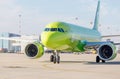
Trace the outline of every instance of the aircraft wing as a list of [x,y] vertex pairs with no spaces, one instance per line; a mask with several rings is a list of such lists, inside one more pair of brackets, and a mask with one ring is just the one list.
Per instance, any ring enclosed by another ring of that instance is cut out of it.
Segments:
[[20,37],[0,37],[0,40],[8,40],[20,42],[28,42],[26,43],[33,42],[37,41],[39,40],[31,39],[24,39]]
[[97,48],[98,47],[102,44],[107,43],[105,42],[86,42],[85,48],[89,48],[87,49],[92,48]]
[[120,37],[120,35],[105,35],[107,36],[102,36],[102,38],[113,37]]
[[85,48],[89,48],[87,49],[91,48],[95,49],[93,48],[98,48],[100,45],[105,44],[109,44],[110,43],[114,45],[120,45],[120,43],[115,43],[111,41],[107,41],[103,42],[86,42],[86,44]]
[[[106,38],[115,37],[120,37],[120,35],[105,35],[107,36],[102,36],[102,38]],[[112,43],[115,45],[120,45],[120,43]]]

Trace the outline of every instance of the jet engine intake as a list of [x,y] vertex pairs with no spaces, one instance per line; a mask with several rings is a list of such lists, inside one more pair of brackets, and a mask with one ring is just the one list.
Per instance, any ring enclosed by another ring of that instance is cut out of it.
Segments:
[[28,44],[25,49],[25,52],[28,57],[33,58],[37,58],[41,57],[44,53],[44,49],[43,45],[38,42],[33,42],[35,43]]
[[104,43],[106,44],[101,44],[98,49],[97,52],[98,50],[98,54],[101,59],[106,61],[111,60],[115,58],[117,54],[115,45],[111,43]]

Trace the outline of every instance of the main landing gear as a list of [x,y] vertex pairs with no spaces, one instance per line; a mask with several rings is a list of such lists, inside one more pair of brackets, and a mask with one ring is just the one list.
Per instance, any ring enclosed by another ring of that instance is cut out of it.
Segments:
[[52,53],[54,54],[50,56],[50,62],[53,62],[54,64],[58,63],[59,65],[60,61],[60,57],[58,52],[56,51]]
[[96,63],[99,63],[100,61],[101,60],[103,64],[104,62],[105,64],[105,60],[99,59],[101,58],[98,56],[96,56]]
[[[53,62],[54,64],[58,63],[59,64],[60,63],[60,59],[59,52],[56,51],[52,53],[54,54],[50,56],[50,62]],[[96,63],[100,63],[101,60],[103,64],[104,63],[106,62],[106,61],[99,58],[101,57],[97,56],[96,57]]]

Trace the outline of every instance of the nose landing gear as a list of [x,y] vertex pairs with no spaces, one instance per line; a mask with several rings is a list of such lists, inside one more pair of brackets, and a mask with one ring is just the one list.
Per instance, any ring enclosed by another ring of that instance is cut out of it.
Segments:
[[50,56],[50,62],[53,62],[54,64],[58,63],[59,64],[60,63],[60,59],[59,52],[55,52],[57,51],[53,52],[53,55]]

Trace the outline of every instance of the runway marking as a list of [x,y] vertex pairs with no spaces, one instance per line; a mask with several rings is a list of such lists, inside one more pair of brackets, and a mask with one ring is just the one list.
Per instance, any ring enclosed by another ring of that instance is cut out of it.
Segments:
[[[107,71],[108,72],[104,71],[106,72],[102,71],[98,71],[100,70],[95,71],[89,70],[90,71],[85,70],[81,70],[73,69],[68,69],[62,68],[56,67],[58,68],[49,66],[53,64],[54,67],[54,64],[53,63],[49,64],[44,64],[41,66],[45,69],[54,70],[68,72],[82,72],[94,74],[107,74],[105,73],[110,74],[112,74],[110,75],[114,74],[114,73]],[[55,65],[56,65],[56,64],[55,63]],[[58,65],[59,65],[59,64],[58,63]],[[116,74],[117,74],[117,73],[116,72]],[[119,73],[118,74],[119,76]]]
[[4,68],[26,68],[28,67],[16,66],[4,66]]
[[51,70],[54,69],[54,70],[67,71],[72,71],[79,72],[81,71],[70,69],[58,68],[52,67],[48,65],[50,64],[43,64],[43,67]]
[[[58,70],[68,72],[72,71],[70,72],[91,72],[91,71],[79,70],[69,69],[61,68],[57,68],[49,66],[51,64],[43,64],[42,66],[46,69],[54,70]],[[53,65],[54,65],[54,64],[53,63]],[[58,65],[59,65],[59,64],[58,63]]]

